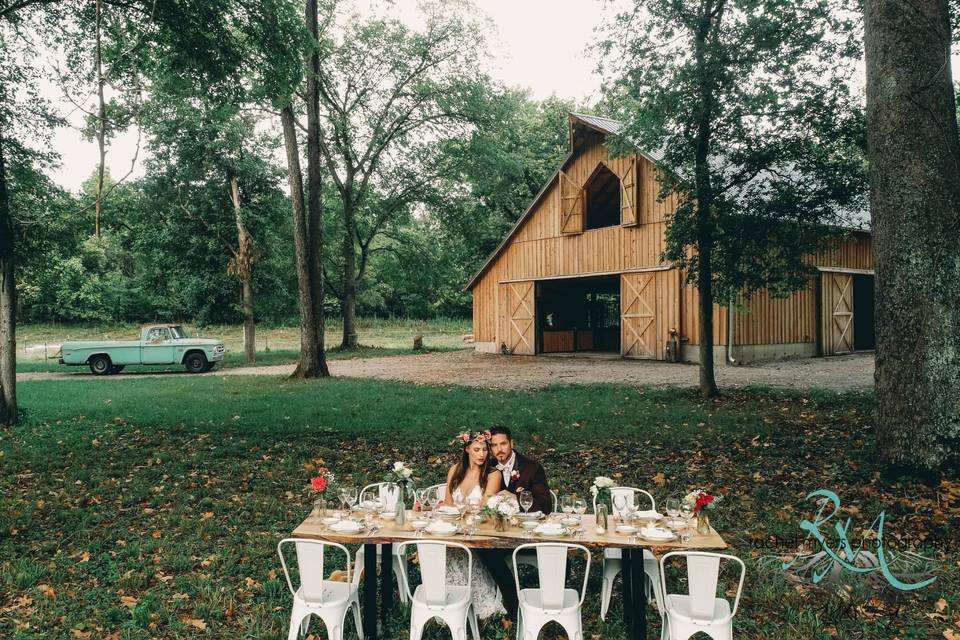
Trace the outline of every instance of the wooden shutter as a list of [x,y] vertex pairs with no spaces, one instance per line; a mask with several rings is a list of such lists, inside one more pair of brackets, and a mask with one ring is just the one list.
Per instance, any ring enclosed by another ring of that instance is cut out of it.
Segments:
[[582,187],[575,182],[564,172],[560,170],[559,175],[561,202],[561,222],[560,229],[562,234],[578,234],[583,231],[584,197]]
[[824,355],[848,353],[854,351],[853,294],[853,276],[849,274],[828,272],[823,272],[821,282],[822,334],[823,345],[822,350]]
[[638,182],[637,178],[638,164],[635,157],[630,160],[625,172],[621,174],[620,178],[621,186],[621,225],[626,226],[630,226],[638,224],[639,220],[639,213]]
[[621,352],[623,356],[628,357],[656,359],[657,353],[657,339],[658,333],[656,272],[621,274]]
[[501,317],[501,341],[515,354],[522,354],[533,355],[535,351],[534,292],[534,282],[507,283],[500,284],[499,299],[503,309]]

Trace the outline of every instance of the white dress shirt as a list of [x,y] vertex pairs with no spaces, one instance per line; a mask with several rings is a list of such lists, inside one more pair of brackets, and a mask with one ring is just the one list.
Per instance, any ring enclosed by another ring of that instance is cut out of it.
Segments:
[[516,452],[514,451],[511,455],[507,462],[497,466],[502,467],[501,471],[503,476],[504,482],[504,486],[510,486],[510,479],[516,459]]

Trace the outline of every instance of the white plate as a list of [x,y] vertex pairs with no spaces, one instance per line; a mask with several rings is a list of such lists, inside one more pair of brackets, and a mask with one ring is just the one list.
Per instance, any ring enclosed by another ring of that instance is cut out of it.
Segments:
[[561,518],[560,523],[564,525],[571,526],[580,524],[580,519],[575,516],[568,516]]
[[459,509],[453,506],[439,506],[436,511],[440,514],[447,515],[459,515]]
[[342,520],[330,526],[331,529],[340,533],[358,533],[361,529],[361,525],[355,521],[347,520]]
[[639,531],[641,536],[649,540],[666,541],[672,540],[676,537],[675,533],[669,530],[658,527],[645,527]]
[[331,526],[341,521],[341,518],[334,516],[328,516],[321,519],[322,523],[327,526]]
[[544,515],[541,511],[537,511],[525,513],[521,511],[516,514],[516,517],[521,520],[528,519],[540,519],[544,517]]
[[658,512],[653,510],[637,511],[633,517],[638,520],[659,520],[663,516]]
[[457,529],[457,527],[447,522],[434,522],[427,527],[426,532],[437,535],[449,535],[455,533]]
[[637,528],[633,526],[629,525],[618,525],[615,530],[617,534],[626,535],[632,535],[637,532]]
[[562,536],[566,534],[565,528],[556,523],[545,523],[538,526],[535,530],[535,532],[541,535],[549,537],[555,537]]

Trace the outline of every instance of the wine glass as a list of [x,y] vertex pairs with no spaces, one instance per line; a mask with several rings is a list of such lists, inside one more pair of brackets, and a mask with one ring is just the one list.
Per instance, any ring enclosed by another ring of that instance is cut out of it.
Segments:
[[585,499],[581,498],[577,498],[573,503],[573,509],[580,519],[582,520],[583,515],[587,512],[587,503]]
[[418,506],[417,510],[421,512],[425,511],[425,507],[427,500],[428,489],[425,488],[421,489],[416,489],[416,497]]
[[342,496],[348,508],[348,512],[352,509],[357,502],[358,496],[358,488],[355,486],[349,485],[342,488]]
[[533,493],[527,490],[519,492],[519,503],[525,514],[527,514],[529,510],[533,505]]
[[475,535],[477,531],[476,520],[476,516],[473,512],[469,512],[464,515],[464,531],[466,535]]
[[564,514],[568,517],[573,511],[573,496],[568,494],[561,497],[561,509]]
[[466,500],[462,493],[458,491],[454,493],[453,500],[455,506],[459,513],[459,517],[462,518],[464,514],[466,506]]
[[627,502],[627,496],[623,494],[616,494],[613,498],[613,503],[615,515],[622,523],[624,519]]
[[685,502],[681,504],[680,513],[685,522],[685,526],[683,531],[681,534],[681,542],[685,544],[689,542],[692,536],[690,529],[690,522],[694,515],[693,506]]
[[430,494],[429,499],[429,503],[431,507],[431,518],[436,517],[436,511],[438,506],[441,501],[439,496],[439,492],[435,490]]
[[680,501],[675,498],[666,499],[665,506],[667,514],[670,518],[677,518],[680,513]]

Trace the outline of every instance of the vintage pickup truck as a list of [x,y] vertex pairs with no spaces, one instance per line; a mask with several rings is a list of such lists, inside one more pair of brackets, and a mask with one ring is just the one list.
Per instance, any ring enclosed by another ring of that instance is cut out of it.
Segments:
[[127,365],[160,365],[183,364],[189,373],[199,373],[211,370],[217,362],[223,359],[225,350],[223,342],[215,339],[190,338],[180,325],[165,324],[143,326],[139,341],[91,341],[65,342],[62,347],[59,362],[66,365],[87,365],[94,375],[118,374]]

